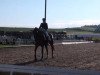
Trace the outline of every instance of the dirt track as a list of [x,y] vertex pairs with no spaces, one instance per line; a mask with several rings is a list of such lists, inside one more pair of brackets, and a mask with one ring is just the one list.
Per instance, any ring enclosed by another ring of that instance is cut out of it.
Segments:
[[[81,44],[65,45],[55,45],[54,57],[56,58],[52,59],[51,58],[51,51],[49,46],[49,58],[46,60],[35,62],[34,61],[34,46],[21,47],[7,48],[0,48],[0,63],[3,64],[17,64],[26,62],[30,61],[31,62],[24,64],[26,65],[33,66],[31,65],[36,66],[46,66],[57,67],[70,68],[74,69],[72,68],[79,69],[87,69],[100,70],[100,43],[92,43],[88,44]],[[38,58],[40,53],[40,48],[38,48]],[[46,54],[44,51],[44,57],[47,57],[45,56]]]

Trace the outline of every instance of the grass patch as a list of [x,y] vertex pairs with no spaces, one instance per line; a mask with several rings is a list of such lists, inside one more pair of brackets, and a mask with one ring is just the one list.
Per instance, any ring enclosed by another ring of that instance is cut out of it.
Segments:
[[92,42],[93,41],[96,43],[100,43],[100,38],[92,38]]
[[0,43],[0,48],[10,47],[14,47],[16,45],[1,45]]

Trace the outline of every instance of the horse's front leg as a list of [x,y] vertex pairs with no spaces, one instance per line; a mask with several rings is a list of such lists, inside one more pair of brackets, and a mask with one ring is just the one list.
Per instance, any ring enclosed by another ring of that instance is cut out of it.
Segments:
[[35,46],[35,50],[34,48],[35,54],[34,53],[35,60],[34,58],[35,62],[37,60],[36,55],[36,51],[38,46],[36,44]]
[[43,52],[44,46],[41,46],[42,49],[41,52],[42,55],[41,60],[43,59]]
[[48,58],[48,46],[46,44],[45,46],[47,54],[47,57],[45,58]]

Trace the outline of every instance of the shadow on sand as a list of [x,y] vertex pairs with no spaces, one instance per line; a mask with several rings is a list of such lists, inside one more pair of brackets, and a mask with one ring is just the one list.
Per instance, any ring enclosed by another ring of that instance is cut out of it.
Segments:
[[18,63],[12,64],[15,65],[25,65],[37,62],[42,61],[44,61],[48,59],[46,58],[45,58],[41,60],[33,60],[25,62]]

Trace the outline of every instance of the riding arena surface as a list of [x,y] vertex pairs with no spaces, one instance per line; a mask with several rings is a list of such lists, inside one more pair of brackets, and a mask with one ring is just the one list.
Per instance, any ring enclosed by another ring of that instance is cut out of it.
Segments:
[[[49,47],[49,54],[48,59],[45,59],[46,55],[45,49],[44,52],[44,59],[41,61],[39,61],[35,62],[34,59],[34,48],[33,44],[32,46],[26,46],[12,47],[0,48],[0,64],[13,64],[17,65],[32,66],[47,67],[53,67],[66,68],[75,69],[90,70],[96,70],[100,71],[100,43],[85,43],[80,44],[57,44],[55,45],[54,58],[51,57],[51,49],[49,45],[48,49]],[[37,51],[37,58],[40,59],[41,55],[41,48],[39,47]]]

